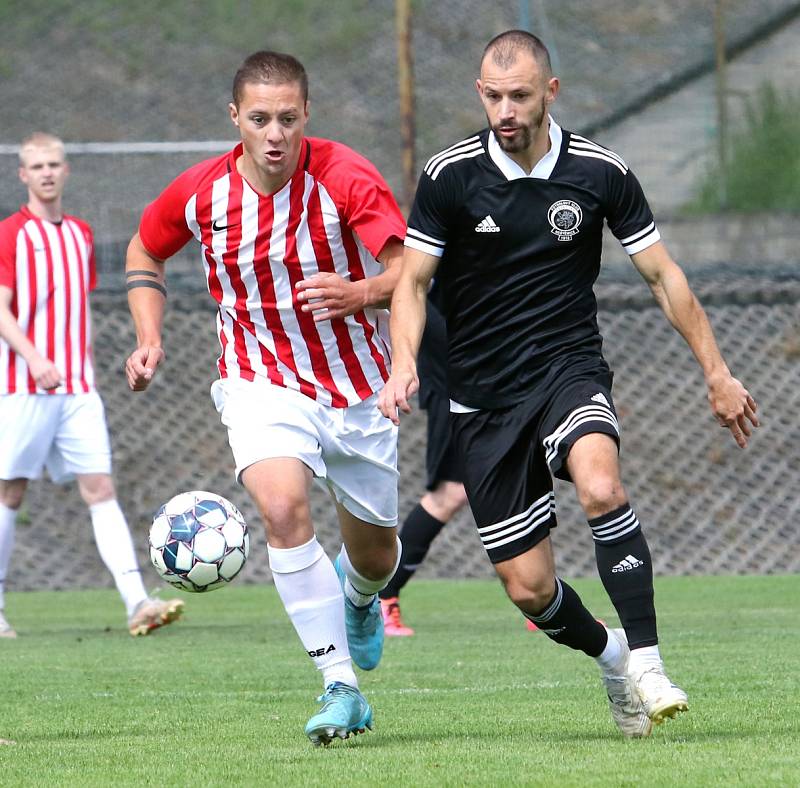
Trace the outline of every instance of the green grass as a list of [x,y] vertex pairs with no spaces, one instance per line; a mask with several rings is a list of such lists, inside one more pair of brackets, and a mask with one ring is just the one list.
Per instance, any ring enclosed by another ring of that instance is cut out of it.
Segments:
[[[16,641],[0,641],[0,737],[17,740],[14,746],[0,746],[0,785],[316,786],[605,785],[800,785],[800,702],[798,682],[800,576],[666,579],[657,583],[662,650],[672,677],[689,691],[691,712],[658,728],[648,741],[623,741],[610,720],[595,666],[584,656],[553,645],[541,633],[529,633],[494,581],[413,581],[404,595],[404,612],[418,635],[389,641],[379,670],[362,676],[362,688],[375,707],[376,731],[326,748],[313,749],[301,732],[320,688],[313,666],[303,654],[272,587],[235,586],[207,596],[188,596],[186,619],[147,638],[131,639],[125,631],[120,603],[112,591],[8,594],[6,611],[21,635]],[[575,585],[596,615],[614,621],[599,583],[578,580]]]
[[695,185],[695,197],[682,209],[687,215],[714,213],[726,210],[742,213],[766,213],[787,214],[800,212],[800,149],[797,144],[800,134],[800,94],[779,93],[771,84],[763,84],[754,99],[746,100],[744,121],[730,137],[726,171],[726,201],[722,200],[720,166],[715,162]]

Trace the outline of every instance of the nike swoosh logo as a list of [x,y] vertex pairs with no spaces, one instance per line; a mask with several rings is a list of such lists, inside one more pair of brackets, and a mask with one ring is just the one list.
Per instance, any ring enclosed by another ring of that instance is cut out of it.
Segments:
[[219,224],[215,219],[212,224],[212,232],[219,232],[230,228],[239,225],[236,223],[225,225]]

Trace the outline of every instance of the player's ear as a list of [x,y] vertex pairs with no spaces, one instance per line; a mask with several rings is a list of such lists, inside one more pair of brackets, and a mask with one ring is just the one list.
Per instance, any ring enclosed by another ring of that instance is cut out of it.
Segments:
[[24,166],[19,166],[18,170],[18,174],[19,178],[22,183],[27,185],[28,181],[28,178],[26,170]]
[[475,86],[479,96],[482,96],[482,83],[480,79],[476,79]]
[[548,82],[545,100],[548,105],[554,103],[558,95],[560,87],[560,83],[558,77],[551,77]]
[[238,127],[239,125],[239,119],[238,108],[232,101],[228,106],[229,111],[231,120],[234,125]]

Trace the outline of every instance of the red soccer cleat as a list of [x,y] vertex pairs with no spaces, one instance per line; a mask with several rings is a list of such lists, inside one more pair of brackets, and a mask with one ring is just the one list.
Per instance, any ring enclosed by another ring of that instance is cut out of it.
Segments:
[[414,634],[414,630],[404,625],[401,616],[398,596],[387,599],[381,599],[380,601],[384,625],[384,632],[385,636],[410,636]]

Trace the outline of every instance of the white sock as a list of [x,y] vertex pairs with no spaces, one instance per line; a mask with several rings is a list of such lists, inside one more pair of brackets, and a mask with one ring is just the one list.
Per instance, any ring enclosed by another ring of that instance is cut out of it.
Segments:
[[400,563],[402,552],[402,545],[398,536],[397,541],[397,554],[396,561],[392,570],[387,577],[377,580],[371,580],[364,577],[353,567],[344,544],[342,545],[339,556],[340,566],[347,578],[344,588],[345,594],[356,607],[364,607],[370,604],[378,592],[384,588],[394,575]]
[[96,543],[101,558],[112,575],[116,585],[125,605],[128,617],[132,614],[136,608],[147,596],[142,580],[127,521],[116,499],[112,499],[91,505],[89,509]]
[[629,669],[632,674],[637,676],[646,670],[652,667],[661,668],[662,664],[658,645],[642,647],[631,650],[629,665]]
[[6,506],[0,502],[0,611],[4,609],[4,585],[14,545],[15,535],[15,526],[17,511]]
[[309,542],[294,548],[280,549],[268,545],[269,562],[276,588],[292,623],[306,651],[322,674],[324,688],[336,680],[357,688],[358,684],[352,665],[347,641],[342,590],[334,566],[314,536]]
[[599,656],[595,658],[597,663],[604,672],[613,671],[618,665],[621,659],[623,651],[620,643],[612,632],[606,627],[608,635],[607,643],[603,651]]

